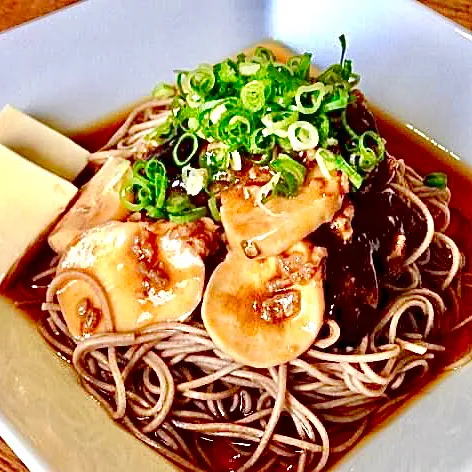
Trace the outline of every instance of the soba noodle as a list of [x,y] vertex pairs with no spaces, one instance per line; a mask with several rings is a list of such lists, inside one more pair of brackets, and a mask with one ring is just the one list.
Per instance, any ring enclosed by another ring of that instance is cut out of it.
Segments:
[[[277,368],[255,369],[236,363],[215,347],[196,314],[193,320],[185,323],[160,323],[136,333],[124,334],[111,333],[94,335],[79,341],[72,338],[62,317],[54,295],[71,279],[79,279],[88,283],[98,299],[108,330],[112,328],[109,303],[102,285],[91,276],[79,271],[66,271],[54,278],[49,287],[43,307],[49,314],[39,321],[40,330],[49,343],[73,364],[85,389],[102,404],[109,414],[144,442],[184,469],[192,471],[213,470],[204,444],[210,439],[225,438],[243,460],[237,471],[269,470],[277,459],[297,464],[297,472],[323,470],[331,453],[339,453],[353,446],[365,431],[373,415],[381,415],[395,402],[403,401],[406,396],[401,389],[411,371],[421,374],[429,370],[432,359],[444,348],[429,341],[429,336],[447,310],[441,294],[422,284],[424,277],[434,278],[441,290],[455,292],[455,278],[461,266],[461,255],[455,243],[444,234],[449,222],[449,190],[424,186],[422,177],[402,161],[398,161],[389,189],[420,214],[427,228],[422,241],[407,258],[398,283],[390,282],[381,288],[388,294],[389,303],[375,329],[355,347],[338,347],[341,328],[332,318],[326,321],[326,336],[318,341],[301,357]],[[166,119],[168,101],[151,100],[137,107],[101,151],[92,154],[92,160],[100,162],[109,157],[128,158],[154,151],[156,144],[147,138],[148,132]],[[331,432],[342,428],[350,432],[341,444],[330,441]]]

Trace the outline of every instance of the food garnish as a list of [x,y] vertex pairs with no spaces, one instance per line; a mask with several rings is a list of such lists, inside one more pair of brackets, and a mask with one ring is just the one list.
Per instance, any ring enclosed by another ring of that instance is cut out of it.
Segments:
[[[355,88],[360,78],[352,69],[352,61],[346,58],[346,41],[343,34],[340,39],[342,49],[340,62],[331,66],[316,77],[311,76],[311,53],[291,56],[286,63],[278,62],[271,50],[260,46],[251,54],[239,54],[235,59],[229,58],[214,65],[203,64],[191,71],[177,71],[176,86],[161,83],[153,92],[154,98],[172,98],[171,112],[166,121],[148,133],[147,138],[151,151],[144,160],[135,160],[132,177],[124,184],[121,198],[124,206],[131,211],[142,211],[151,219],[165,218],[172,221],[189,222],[208,214],[219,221],[220,182],[223,176],[227,186],[237,183],[247,167],[258,166],[266,169],[271,183],[264,195],[264,201],[277,196],[292,198],[296,196],[305,182],[308,171],[315,164],[324,170],[325,178],[331,170],[347,174],[353,191],[359,189],[367,175],[374,170],[385,155],[384,141],[374,130],[358,133],[348,124],[348,106],[356,101]],[[340,134],[349,136],[348,145],[340,145]],[[178,192],[179,206],[172,204]]]
[[424,181],[425,185],[442,189],[446,187],[447,185],[447,175],[441,172],[434,172],[425,176]]

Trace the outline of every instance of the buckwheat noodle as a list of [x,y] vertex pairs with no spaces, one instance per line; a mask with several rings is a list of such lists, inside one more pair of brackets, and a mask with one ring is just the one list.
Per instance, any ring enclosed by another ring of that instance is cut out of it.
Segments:
[[[195,313],[191,321],[184,323],[161,323],[134,333],[126,334],[110,333],[93,335],[78,342],[71,337],[56,301],[56,294],[68,281],[80,279],[88,284],[100,302],[102,314],[108,328],[112,327],[110,305],[105,292],[99,281],[81,271],[66,271],[54,277],[49,286],[43,308],[48,314],[39,321],[39,328],[46,339],[62,356],[71,361],[84,387],[111,415],[141,440],[179,466],[188,471],[217,470],[210,459],[207,446],[209,441],[224,437],[241,459],[238,472],[269,470],[276,461],[296,464],[297,471],[320,471],[326,466],[330,453],[338,453],[352,447],[364,433],[373,415],[382,415],[396,402],[403,401],[407,396],[401,387],[408,383],[411,371],[419,376],[429,370],[432,359],[445,348],[428,340],[431,332],[442,323],[446,309],[443,292],[456,292],[456,279],[462,264],[462,256],[455,243],[444,233],[450,221],[448,189],[425,187],[422,177],[402,161],[398,161],[389,188],[420,215],[426,228],[422,241],[407,257],[399,282],[391,282],[381,288],[388,294],[389,303],[376,327],[355,347],[338,347],[343,330],[333,319],[326,320],[326,334],[298,359],[276,368],[254,369],[235,362],[217,349]],[[103,149],[93,154],[91,159],[99,163],[110,157],[128,158],[156,151],[157,144],[148,139],[148,132],[167,118],[169,102],[152,100],[137,107]],[[332,433],[343,429],[348,432],[340,444],[329,441]],[[434,291],[423,284],[424,277],[433,278],[440,289]],[[457,330],[469,320],[457,320]],[[39,276],[51,276],[51,270]]]

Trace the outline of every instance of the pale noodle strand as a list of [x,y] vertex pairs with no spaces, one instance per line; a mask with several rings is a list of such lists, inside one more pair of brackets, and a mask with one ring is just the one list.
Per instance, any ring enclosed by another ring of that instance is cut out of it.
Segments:
[[422,243],[409,257],[405,262],[405,265],[409,265],[415,262],[424,253],[431,243],[434,235],[434,221],[432,216],[426,205],[410,190],[398,184],[391,184],[392,187],[401,195],[418,207],[425,219],[427,227],[426,234]]

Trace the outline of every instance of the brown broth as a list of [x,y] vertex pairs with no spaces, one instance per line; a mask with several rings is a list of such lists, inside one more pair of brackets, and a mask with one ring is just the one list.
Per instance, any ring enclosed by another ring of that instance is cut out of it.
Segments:
[[[437,171],[445,172],[448,176],[448,183],[452,193],[451,208],[451,225],[447,232],[456,242],[466,257],[467,264],[466,271],[470,272],[469,261],[472,256],[472,240],[469,236],[472,228],[472,201],[467,194],[472,187],[472,171],[413,131],[372,106],[380,133],[387,141],[387,148],[392,155],[398,159],[402,159],[422,174]],[[472,323],[442,339],[447,351],[437,358],[430,372],[419,382],[415,384],[408,399],[395,405],[381,417],[374,417],[360,442],[364,442],[366,437],[371,437],[370,432],[378,430],[382,427],[413,399],[419,398],[419,393],[430,387],[442,376],[441,371],[443,367],[469,353],[472,347]],[[91,151],[97,150],[104,145],[124,120],[129,108],[72,135],[75,141]],[[234,456],[234,452],[223,438],[207,442],[206,450],[220,471],[230,471],[240,465],[240,458]],[[35,289],[25,290],[25,283],[18,283],[8,289],[7,295],[23,307],[33,320],[37,320],[40,310],[27,302],[44,299],[45,289],[37,286]],[[28,266],[21,280],[28,280],[34,274],[46,269],[52,256],[51,251],[45,250],[35,263]],[[472,313],[472,290],[464,286],[460,307],[464,310],[463,318]],[[270,470],[280,472],[295,469],[293,465],[274,466]],[[329,466],[332,466],[344,457],[346,453],[331,455]],[[341,443],[346,431],[331,438],[334,444]]]

